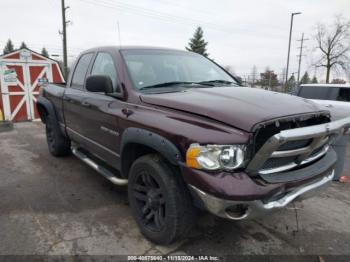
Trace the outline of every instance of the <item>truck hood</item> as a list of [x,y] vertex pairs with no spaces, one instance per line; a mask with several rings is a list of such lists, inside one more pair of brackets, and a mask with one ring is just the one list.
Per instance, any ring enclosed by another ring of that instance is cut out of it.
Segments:
[[273,92],[260,89],[244,87],[234,87],[201,88],[193,88],[180,92],[176,92],[156,94],[145,94],[141,95],[141,100],[146,103],[192,113],[213,119],[230,125],[246,131],[251,131],[254,125],[258,123],[277,118],[308,113],[313,113],[321,111],[319,107],[312,101],[291,95]]

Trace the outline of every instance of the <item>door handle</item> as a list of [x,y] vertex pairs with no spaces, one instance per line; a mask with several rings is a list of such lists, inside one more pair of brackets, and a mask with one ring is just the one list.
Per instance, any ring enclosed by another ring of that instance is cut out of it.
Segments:
[[68,97],[63,97],[63,100],[68,101],[66,102],[73,103],[74,101],[75,100]]
[[81,102],[81,105],[85,107],[90,107],[91,105],[91,104],[85,101]]
[[122,113],[128,117],[132,114],[133,114],[133,111],[127,108],[124,108],[120,111],[122,111]]

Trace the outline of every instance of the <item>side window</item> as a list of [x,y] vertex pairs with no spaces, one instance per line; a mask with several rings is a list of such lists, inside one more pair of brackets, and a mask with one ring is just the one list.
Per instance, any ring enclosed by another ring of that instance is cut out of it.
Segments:
[[299,96],[304,98],[313,99],[327,100],[329,96],[329,88],[325,86],[303,86],[300,91],[299,94]]
[[71,84],[72,88],[83,89],[85,78],[90,62],[93,56],[93,54],[91,53],[86,54],[82,55],[77,64],[73,75],[72,82]]
[[350,102],[350,88],[340,88],[338,98],[337,96],[337,101],[339,101]]
[[117,92],[117,75],[112,56],[108,53],[101,52],[100,54],[99,52],[95,60],[91,73],[91,75],[106,75],[110,77],[112,81],[114,91]]
[[327,100],[331,100],[335,101],[338,100],[338,96],[339,94],[340,88],[336,87],[332,87],[331,89],[330,87],[329,99]]

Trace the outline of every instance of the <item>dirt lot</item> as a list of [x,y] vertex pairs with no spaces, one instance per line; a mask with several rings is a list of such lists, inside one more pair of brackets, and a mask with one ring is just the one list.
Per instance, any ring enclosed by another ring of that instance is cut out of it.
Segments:
[[[306,254],[320,255],[333,254],[350,254],[350,183],[344,184],[336,183],[320,196],[303,202],[277,213],[263,219],[243,222],[231,222],[208,215],[202,216],[196,227],[187,240],[169,247],[156,246],[143,238],[131,216],[127,200],[126,190],[112,185],[101,176],[74,157],[54,158],[48,152],[42,123],[16,123],[14,131],[0,133],[0,255],[15,254],[125,254],[192,254],[196,255],[261,254],[289,254],[293,255]],[[350,170],[349,164],[345,172]]]

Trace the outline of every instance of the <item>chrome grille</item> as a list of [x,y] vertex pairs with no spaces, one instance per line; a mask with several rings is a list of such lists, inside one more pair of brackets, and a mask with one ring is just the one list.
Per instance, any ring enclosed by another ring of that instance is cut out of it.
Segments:
[[300,155],[286,157],[276,158],[269,158],[264,164],[262,168],[259,172],[261,174],[267,174],[281,172],[289,170],[298,166],[302,166],[303,165],[314,161],[320,158],[327,153],[329,146],[328,144],[322,146],[311,152],[311,153],[308,158],[304,159],[305,160],[298,161],[298,156]]
[[278,150],[282,151],[285,150],[291,150],[308,146],[311,142],[313,140],[309,139],[304,139],[306,140],[292,141],[288,142],[280,146]]
[[350,117],[348,118],[323,124],[316,125],[280,131],[272,136],[258,149],[253,158],[249,163],[246,169],[248,173],[255,174],[265,174],[278,173],[300,167],[306,164],[317,160],[327,153],[331,141],[338,135],[350,127]]
[[262,168],[262,170],[266,170],[271,169],[273,168],[283,166],[292,163],[296,160],[296,157],[292,156],[293,157],[275,158],[269,158],[264,164]]

